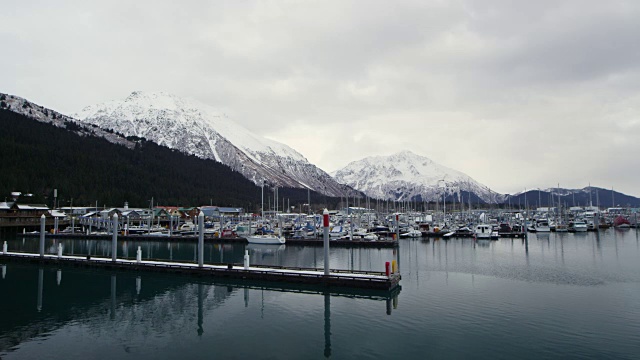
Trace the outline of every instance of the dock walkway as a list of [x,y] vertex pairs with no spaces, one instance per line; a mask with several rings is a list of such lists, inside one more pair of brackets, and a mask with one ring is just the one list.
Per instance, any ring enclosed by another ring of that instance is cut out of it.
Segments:
[[[374,241],[354,239],[355,240],[341,239],[330,240],[330,246],[334,247],[360,247],[383,248],[390,248],[398,246],[398,242],[394,240],[380,240]],[[197,242],[198,236],[166,236],[142,235],[118,235],[118,240],[149,241],[174,241]],[[111,240],[112,235],[107,235],[65,234],[46,234],[46,238],[71,239],[88,240],[86,239],[107,240]],[[299,239],[287,238],[285,245],[319,246],[323,246],[323,238],[315,238]],[[225,237],[219,238],[204,236],[204,242],[223,243],[240,243],[244,244],[248,243],[247,238],[237,237]],[[27,233],[23,234],[18,234],[18,236],[29,237],[39,237],[39,233]]]
[[391,291],[398,287],[401,278],[399,274],[390,274],[390,276],[380,272],[361,272],[338,270],[331,270],[329,275],[324,275],[323,270],[294,268],[255,266],[249,266],[245,270],[244,266],[232,264],[220,265],[205,264],[200,268],[197,263],[162,261],[118,259],[114,262],[111,258],[74,256],[66,255],[61,256],[46,254],[42,257],[38,254],[30,253],[7,252],[0,254],[0,260],[9,260],[52,265],[69,265],[78,267],[101,268],[120,270],[169,272],[223,278],[308,284],[326,287],[342,287]]

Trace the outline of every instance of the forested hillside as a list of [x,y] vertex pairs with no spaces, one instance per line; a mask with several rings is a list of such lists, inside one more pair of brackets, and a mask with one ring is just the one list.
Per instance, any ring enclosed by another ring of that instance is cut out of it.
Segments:
[[[73,122],[66,129],[43,123],[5,109],[0,110],[0,201],[14,191],[34,194],[30,202],[46,203],[51,206],[53,202],[53,188],[58,189],[59,206],[68,206],[72,198],[75,206],[85,206],[122,206],[126,200],[133,207],[147,207],[153,196],[154,204],[186,206],[206,205],[235,206],[257,211],[260,205],[261,189],[226,166],[211,160],[205,160],[190,156],[138,139],[134,149],[114,144],[100,138],[75,134]],[[306,202],[306,191],[285,191],[292,206]],[[314,200],[326,199],[312,192]],[[265,204],[268,198],[269,190],[265,189]]]

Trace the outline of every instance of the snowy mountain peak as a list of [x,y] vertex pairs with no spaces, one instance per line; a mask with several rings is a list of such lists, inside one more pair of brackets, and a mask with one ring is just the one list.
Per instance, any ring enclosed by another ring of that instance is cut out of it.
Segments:
[[339,182],[353,187],[372,197],[399,200],[420,198],[426,200],[433,200],[438,193],[442,194],[442,188],[446,185],[448,194],[463,191],[475,193],[479,197],[486,201],[491,197],[495,197],[496,193],[490,194],[487,187],[480,184],[467,175],[439,164],[426,157],[418,155],[408,150],[404,150],[398,153],[387,156],[368,157],[351,163],[344,168],[333,173],[334,178]]
[[222,112],[212,106],[190,99],[186,99],[169,93],[134,91],[123,100],[117,100],[86,107],[74,116],[84,122],[121,133],[126,136],[137,136],[177,150],[203,158],[214,159],[229,166],[257,184],[261,183],[263,179],[274,185],[291,187],[308,188],[331,195],[341,194],[341,185],[336,183],[328,174],[308,162],[306,158],[289,146],[263,137],[236,123]]

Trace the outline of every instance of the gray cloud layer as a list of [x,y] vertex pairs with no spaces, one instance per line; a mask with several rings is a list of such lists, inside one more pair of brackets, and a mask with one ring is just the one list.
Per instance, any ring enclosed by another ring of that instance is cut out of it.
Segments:
[[36,2],[24,1],[4,4],[0,17],[0,73],[3,90],[70,114],[86,105],[126,96],[133,90],[162,90],[193,98],[225,110],[233,119],[257,132],[290,145],[328,172],[367,155],[386,155],[406,148],[465,173],[503,193],[535,187],[582,187],[590,183],[638,195],[640,112],[640,1],[503,1],[229,1],[221,2],[199,1],[113,1],[98,3],[83,1]]

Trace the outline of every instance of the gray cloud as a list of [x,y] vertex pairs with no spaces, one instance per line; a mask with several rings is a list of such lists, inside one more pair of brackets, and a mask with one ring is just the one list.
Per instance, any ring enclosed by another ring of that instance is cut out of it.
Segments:
[[246,127],[294,147],[328,172],[365,156],[389,154],[407,148],[467,174],[501,192],[552,186],[580,187],[592,184],[638,194],[635,180],[639,175],[638,144],[640,93],[640,3],[633,1],[550,1],[523,2],[505,1],[337,1],[325,2],[271,1],[108,2],[64,1],[49,3],[25,1],[5,4],[0,15],[0,73],[3,90],[71,114],[86,105],[126,96],[133,90],[164,90],[217,106]]

